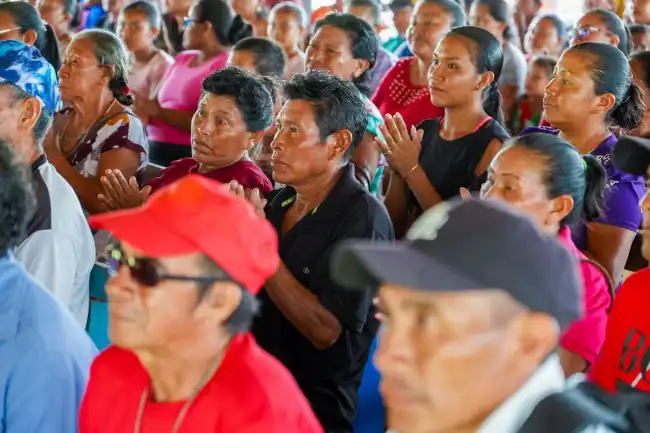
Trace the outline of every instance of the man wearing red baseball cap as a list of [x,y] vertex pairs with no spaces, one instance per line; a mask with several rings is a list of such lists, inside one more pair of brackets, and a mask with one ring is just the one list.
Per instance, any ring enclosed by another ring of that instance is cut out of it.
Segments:
[[109,335],[114,345],[107,349],[95,360],[80,415],[79,433],[125,432],[146,433],[322,433],[322,429],[290,373],[274,358],[258,347],[248,330],[257,308],[256,296],[265,280],[275,272],[279,264],[277,236],[272,226],[245,201],[232,195],[224,185],[197,175],[190,175],[154,194],[142,207],[95,216],[89,219],[92,227],[109,231],[121,244],[111,247],[109,263],[115,274],[107,285],[110,318]]

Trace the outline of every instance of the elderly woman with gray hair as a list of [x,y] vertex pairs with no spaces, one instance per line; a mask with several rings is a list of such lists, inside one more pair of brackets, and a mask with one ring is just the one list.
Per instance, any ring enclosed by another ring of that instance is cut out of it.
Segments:
[[134,103],[127,82],[127,52],[121,41],[114,34],[101,30],[90,30],[79,33],[74,37],[66,50],[62,66],[59,72],[59,86],[64,108],[54,116],[54,123],[44,144],[48,159],[73,188],[87,213],[97,213],[105,209],[97,197],[103,190],[99,179],[108,170],[120,170],[127,179],[135,175],[147,162],[148,145],[145,128],[140,119],[128,108]]

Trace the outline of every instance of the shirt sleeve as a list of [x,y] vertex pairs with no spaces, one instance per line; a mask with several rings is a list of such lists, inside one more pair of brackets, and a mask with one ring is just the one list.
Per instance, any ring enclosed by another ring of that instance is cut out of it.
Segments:
[[71,306],[73,300],[75,284],[75,269],[78,261],[72,238],[54,230],[38,230],[28,238],[16,249],[15,254],[17,259],[31,276],[51,292],[67,307]]
[[620,181],[611,183],[609,188],[605,192],[605,216],[597,221],[600,223],[627,229],[636,232],[640,226],[641,220],[641,210],[639,204],[642,198],[643,190],[641,181],[639,181],[640,188],[636,188],[635,182],[630,181]]
[[[378,215],[378,210],[370,209],[366,206],[360,206],[356,212],[352,212],[342,224],[341,228],[335,236],[336,240],[333,245],[323,255],[317,266],[311,268],[316,271],[311,274],[310,281],[310,287],[317,295],[321,304],[336,317],[343,327],[356,332],[360,332],[365,324],[368,313],[372,305],[372,290],[350,290],[337,285],[332,278],[329,266],[333,252],[339,242],[346,239],[358,239],[391,241],[395,239],[389,221],[384,221]],[[387,229],[383,229],[384,225]]]
[[77,431],[77,419],[80,400],[85,387],[85,380],[79,377],[75,370],[74,364],[66,360],[63,354],[47,352],[43,347],[43,342],[32,342],[36,346],[23,355],[12,372],[8,381],[5,412],[5,433],[69,433]]

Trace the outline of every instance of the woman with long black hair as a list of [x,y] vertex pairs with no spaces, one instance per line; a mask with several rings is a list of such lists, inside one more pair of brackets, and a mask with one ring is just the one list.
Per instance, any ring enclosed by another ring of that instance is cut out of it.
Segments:
[[40,16],[38,12],[31,4],[22,1],[0,2],[0,40],[17,40],[34,46],[39,49],[45,59],[58,71],[61,66],[61,57],[57,38],[51,26],[44,21]]
[[394,225],[397,237],[403,235],[411,222],[420,212],[457,195],[461,187],[478,190],[486,177],[486,171],[492,159],[509,135],[502,125],[501,97],[498,84],[503,61],[501,43],[489,32],[478,27],[466,26],[452,29],[437,46],[428,76],[432,104],[445,108],[444,117],[427,120],[408,130],[400,114],[385,116],[386,123],[380,127],[387,141],[374,140],[385,155],[393,173],[385,202]]

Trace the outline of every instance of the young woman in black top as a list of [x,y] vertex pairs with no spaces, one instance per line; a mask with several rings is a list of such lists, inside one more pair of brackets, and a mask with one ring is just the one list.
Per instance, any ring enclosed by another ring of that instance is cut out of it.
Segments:
[[502,126],[501,99],[497,83],[501,72],[503,57],[501,45],[489,32],[477,27],[467,26],[452,29],[437,46],[428,78],[432,104],[445,108],[444,118],[425,120],[408,131],[399,113],[394,116],[387,115],[385,124],[380,127],[387,143],[375,140],[394,171],[385,202],[398,236],[403,235],[411,222],[420,212],[457,195],[461,187],[477,191],[485,179],[486,171],[493,157],[500,149],[508,134]]

